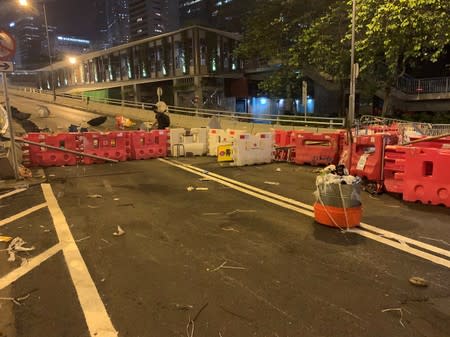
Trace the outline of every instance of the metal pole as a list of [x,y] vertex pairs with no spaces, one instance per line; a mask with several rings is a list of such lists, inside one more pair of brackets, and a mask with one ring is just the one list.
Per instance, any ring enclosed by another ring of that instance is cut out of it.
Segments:
[[356,0],[352,0],[352,20],[351,43],[351,60],[350,83],[349,104],[348,119],[349,127],[353,126],[355,115],[355,100],[356,82],[355,59],[355,35],[356,13]]
[[6,74],[4,71],[2,74],[3,84],[3,86],[5,101],[6,108],[9,127],[10,141],[10,149],[12,157],[14,173],[15,175],[15,179],[18,180],[19,178],[19,173],[17,159],[15,143],[15,140],[13,128],[13,123],[11,110],[8,93],[7,88],[7,83]]
[[51,82],[53,94],[53,101],[56,101],[56,97],[55,78],[53,68],[53,64],[51,50],[50,42],[48,25],[46,9],[45,1],[43,1],[43,8],[45,25],[47,42],[48,45],[49,63],[51,74]]

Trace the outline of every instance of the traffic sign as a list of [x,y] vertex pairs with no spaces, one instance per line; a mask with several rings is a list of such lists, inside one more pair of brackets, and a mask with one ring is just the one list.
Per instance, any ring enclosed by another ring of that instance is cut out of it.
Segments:
[[0,72],[13,72],[14,69],[13,62],[1,61],[0,62]]
[[12,35],[7,32],[3,30],[0,30],[0,61],[6,61],[10,60],[14,57],[16,50],[16,44],[15,40]]

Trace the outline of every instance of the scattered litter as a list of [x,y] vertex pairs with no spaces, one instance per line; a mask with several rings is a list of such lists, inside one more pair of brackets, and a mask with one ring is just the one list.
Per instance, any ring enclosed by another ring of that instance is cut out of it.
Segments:
[[115,198],[112,200],[117,201],[121,200],[119,199],[121,198]]
[[57,175],[53,174],[49,174],[48,177],[55,177]]
[[224,261],[221,265],[211,270],[212,269],[207,268],[206,270],[210,272],[214,272],[219,270],[222,269],[229,269],[244,270],[248,268],[236,266],[232,266],[226,265],[227,263],[227,261]]
[[400,317],[399,322],[402,326],[402,327],[406,328],[405,327],[403,320],[403,312],[402,308],[386,308],[388,309],[384,309],[380,311],[383,312],[398,311],[400,312]]
[[183,304],[181,304],[175,303],[174,307],[178,310],[185,310],[185,311],[193,309],[193,305]]
[[424,279],[420,277],[411,277],[409,280],[410,283],[416,286],[421,287],[427,287],[428,285],[427,281]]
[[14,297],[0,297],[0,300],[7,300],[11,301],[15,304],[20,306],[24,300],[28,299],[31,295],[32,294],[27,294],[27,295],[20,297],[12,298]]
[[116,236],[121,236],[125,234],[125,232],[118,224],[117,228],[117,232],[114,232],[113,235]]
[[103,278],[99,281],[104,282],[105,280],[105,278]]
[[195,190],[200,191],[207,191],[210,190],[206,187],[196,187]]
[[443,243],[445,245],[446,245],[450,246],[450,242],[449,244],[447,241],[440,239],[436,239],[428,237],[422,236],[418,237],[421,238],[432,241]]
[[44,232],[47,233],[51,232],[51,230],[49,229],[45,229]]
[[277,186],[281,184],[279,182],[265,181],[264,182],[265,184],[272,185],[276,185]]
[[214,212],[212,213],[202,213],[203,216],[209,216],[220,215],[223,213]]
[[90,194],[86,196],[89,198],[103,198],[103,196],[99,194]]
[[24,178],[32,178],[32,174],[31,170],[27,168],[22,165],[19,165],[18,170],[19,175]]
[[40,224],[40,228],[45,228],[45,226],[41,225]]
[[80,239],[74,241],[76,242],[81,242],[85,240],[90,239],[90,236],[87,236]]
[[190,192],[196,189],[192,186],[188,186],[187,189],[188,192]]
[[205,303],[200,309],[193,319],[190,318],[190,316],[189,316],[189,320],[187,325],[186,328],[186,336],[188,337],[192,337],[194,336],[195,324],[196,319],[198,318],[201,312],[205,309],[208,304],[209,303]]
[[10,242],[13,238],[8,236],[0,236],[0,242],[6,242],[6,243]]
[[211,179],[209,178],[204,177],[199,179],[201,181],[211,181]]
[[282,171],[281,168],[276,168],[276,172],[281,172]]
[[402,206],[398,205],[385,205],[386,207],[393,208],[399,208]]
[[234,229],[236,228],[230,227],[222,227],[221,229],[225,231],[226,231],[238,232],[239,234],[239,230]]
[[96,209],[101,207],[98,205],[86,205],[89,207],[87,208]]
[[230,215],[238,213],[254,213],[257,211],[255,210],[243,210],[238,209],[225,213],[228,215]]
[[16,253],[20,252],[31,251],[35,249],[35,247],[34,246],[30,247],[23,247],[23,245],[27,243],[21,238],[19,237],[15,237],[10,243],[7,249],[7,251],[9,255],[8,261],[13,263],[16,259]]
[[110,242],[105,239],[101,238],[103,239],[100,240],[108,244],[112,244]]

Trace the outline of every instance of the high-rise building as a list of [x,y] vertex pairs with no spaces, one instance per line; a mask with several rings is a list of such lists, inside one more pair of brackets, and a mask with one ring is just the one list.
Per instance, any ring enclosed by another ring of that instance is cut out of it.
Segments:
[[106,39],[111,47],[112,46],[123,44],[128,42],[130,38],[129,25],[128,0],[105,0],[106,28]]
[[[45,27],[40,17],[31,16],[21,18],[15,22],[10,24],[10,28],[16,39],[17,49],[15,57],[15,61],[18,68],[27,69],[39,68],[49,63],[48,48]],[[56,28],[53,26],[48,26],[51,51],[54,51],[55,33]]]
[[107,18],[106,13],[106,2],[109,0],[94,0],[93,5],[96,14],[95,17],[95,23],[94,25],[96,29],[90,36],[91,40],[91,47],[93,50],[104,49],[110,48],[111,46],[108,40]]
[[129,0],[130,32],[131,40],[137,40],[151,36],[154,36],[177,29],[179,25],[178,0]]

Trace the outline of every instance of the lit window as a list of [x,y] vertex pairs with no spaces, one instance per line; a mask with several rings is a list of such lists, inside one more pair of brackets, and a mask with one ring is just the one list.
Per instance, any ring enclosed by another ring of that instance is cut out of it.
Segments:
[[144,20],[143,19],[142,17],[138,18],[137,18],[136,22],[140,22]]

